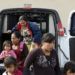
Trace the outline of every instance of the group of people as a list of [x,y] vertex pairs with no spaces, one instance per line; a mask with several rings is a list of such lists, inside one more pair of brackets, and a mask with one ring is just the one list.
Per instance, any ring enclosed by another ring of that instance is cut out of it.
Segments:
[[[11,40],[11,41],[6,40],[5,42],[4,40],[3,46],[3,50],[0,55],[0,60],[3,60],[4,61],[4,65],[6,70],[3,74],[4,75],[31,75],[30,68],[32,65],[33,67],[33,75],[61,75],[61,71],[59,66],[59,62],[57,53],[55,49],[55,37],[50,33],[45,33],[42,37],[42,34],[38,26],[31,22],[27,22],[27,20],[25,16],[21,16],[19,19],[19,21],[16,26],[12,29]],[[63,75],[75,75],[75,63],[73,62],[69,62],[65,64],[64,69]],[[31,47],[27,46],[30,44],[31,44]]]
[[[8,65],[10,65],[10,63],[13,64],[13,62],[16,62],[17,61],[18,68],[19,70],[23,71],[24,63],[26,57],[27,56],[29,51],[28,51],[28,49],[25,43],[20,41],[21,36],[20,33],[16,31],[16,32],[14,32],[11,34],[11,41],[8,41],[8,40],[4,41],[4,43],[3,43],[3,51],[1,52],[1,54],[0,54],[0,60],[4,60],[7,61],[5,58],[7,58],[7,57],[12,57],[17,60],[16,61],[13,61],[13,59],[12,58],[10,58],[11,60],[8,59],[8,62],[7,63],[9,63]],[[11,66],[8,66],[9,69]],[[6,65],[7,66],[7,65]],[[11,70],[11,69],[10,69]],[[6,75],[7,75],[7,74]],[[9,75],[9,74],[8,74]]]

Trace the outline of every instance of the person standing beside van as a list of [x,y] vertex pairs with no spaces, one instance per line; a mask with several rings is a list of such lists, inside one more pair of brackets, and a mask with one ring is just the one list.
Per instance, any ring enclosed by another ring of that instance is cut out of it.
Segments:
[[57,50],[54,50],[55,41],[55,37],[50,33],[47,33],[43,35],[41,43],[41,48],[33,50],[29,53],[25,61],[25,62],[24,66],[25,64],[24,69],[23,75],[30,75],[29,72],[30,74],[29,67],[33,64],[34,75],[61,75],[60,67],[59,66],[58,57],[56,51]]
[[26,42],[31,43],[31,47],[32,49],[36,47],[39,47],[40,45],[40,43],[42,35],[40,28],[36,25],[36,23],[31,22],[27,20],[27,18],[23,15],[19,17],[19,21],[16,26],[11,30],[14,31],[20,31],[20,32],[24,39],[25,43],[28,43]]

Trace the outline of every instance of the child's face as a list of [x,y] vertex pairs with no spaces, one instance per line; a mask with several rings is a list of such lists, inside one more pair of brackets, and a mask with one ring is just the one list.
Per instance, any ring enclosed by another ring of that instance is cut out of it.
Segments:
[[75,75],[75,73],[69,73],[66,75]]
[[17,69],[16,68],[13,64],[11,65],[9,65],[11,66],[7,68],[5,67],[7,72],[11,73],[15,73],[13,72]]
[[10,44],[6,45],[5,44],[4,50],[8,50],[8,52],[11,48]]

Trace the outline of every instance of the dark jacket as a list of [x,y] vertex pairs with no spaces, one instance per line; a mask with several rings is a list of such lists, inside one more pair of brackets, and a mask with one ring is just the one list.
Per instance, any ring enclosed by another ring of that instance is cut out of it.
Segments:
[[34,64],[33,65],[34,71],[34,75],[61,75],[61,72],[59,67],[58,58],[57,54],[55,50],[52,50],[51,55],[50,56],[46,56],[43,52],[42,49],[37,49],[35,50],[34,50],[28,54],[27,59],[26,57],[25,64],[24,71],[23,75],[31,75],[28,73],[30,73],[29,69],[30,65]]

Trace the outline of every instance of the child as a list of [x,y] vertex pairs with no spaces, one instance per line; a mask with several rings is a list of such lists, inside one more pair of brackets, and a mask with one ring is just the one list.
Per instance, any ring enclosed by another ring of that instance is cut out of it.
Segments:
[[64,67],[64,75],[75,75],[75,63],[73,62],[67,62]]
[[6,71],[1,75],[22,75],[22,72],[21,71],[17,69],[17,62],[15,58],[11,56],[7,57],[4,59],[4,64]]
[[3,50],[0,55],[0,60],[3,60],[5,57],[10,56],[14,56],[12,57],[16,58],[16,55],[14,51],[12,49],[11,51],[12,45],[10,41],[4,41],[3,46]]

